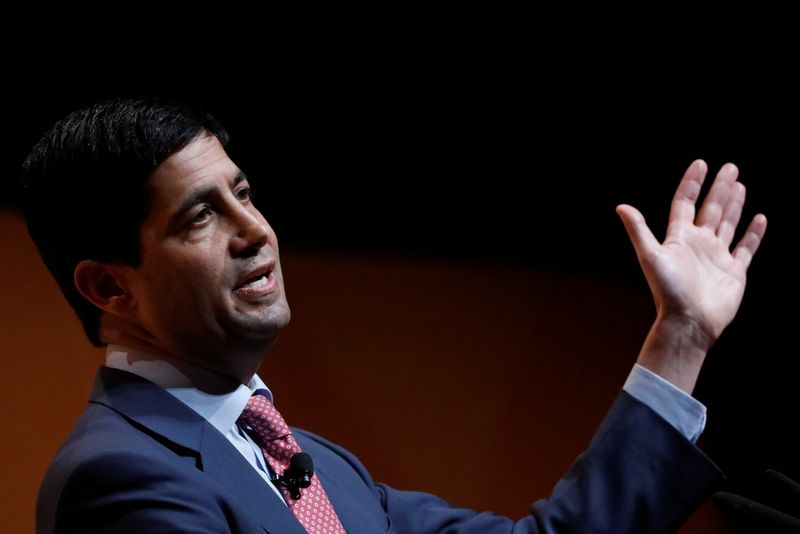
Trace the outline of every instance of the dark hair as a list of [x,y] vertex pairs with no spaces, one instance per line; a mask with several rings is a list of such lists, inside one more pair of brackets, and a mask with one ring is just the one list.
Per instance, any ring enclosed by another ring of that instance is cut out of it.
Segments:
[[149,211],[151,202],[146,182],[158,165],[185,146],[201,132],[206,131],[216,136],[225,147],[229,138],[223,127],[210,115],[183,105],[154,99],[118,99],[100,103],[72,113],[55,124],[33,148],[23,165],[24,212],[29,232],[44,262],[81,321],[87,337],[95,346],[102,346],[98,331],[101,311],[78,292],[73,281],[74,270],[78,263],[87,259],[105,263],[119,262],[136,267],[141,264],[139,230]]

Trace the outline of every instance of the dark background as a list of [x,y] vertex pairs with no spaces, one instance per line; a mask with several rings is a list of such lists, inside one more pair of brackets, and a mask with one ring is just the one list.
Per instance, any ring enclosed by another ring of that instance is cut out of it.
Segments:
[[257,202],[286,245],[475,261],[496,260],[541,270],[574,273],[628,284],[647,291],[613,206],[624,201],[641,209],[657,236],[663,236],[671,195],[685,167],[695,158],[707,159],[712,173],[725,161],[736,162],[748,191],[746,218],[763,211],[769,219],[768,235],[751,268],[748,290],[738,318],[711,352],[696,392],[712,413],[704,439],[713,458],[727,471],[733,487],[747,488],[756,473],[771,467],[799,480],[797,424],[796,271],[792,262],[796,241],[797,122],[796,41],[788,13],[767,4],[708,2],[685,6],[663,4],[633,11],[567,6],[555,13],[482,11],[319,13],[259,18],[247,13],[213,14],[201,23],[170,17],[130,30],[111,25],[63,24],[7,43],[1,203],[14,207],[20,198],[14,175],[28,148],[51,123],[72,109],[108,97],[143,94],[171,97],[198,105],[213,113],[233,134],[232,154],[256,184]]

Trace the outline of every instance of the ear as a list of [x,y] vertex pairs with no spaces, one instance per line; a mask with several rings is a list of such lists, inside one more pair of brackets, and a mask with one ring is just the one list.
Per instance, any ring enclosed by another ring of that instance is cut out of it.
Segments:
[[83,260],[75,268],[73,275],[74,283],[79,292],[88,300],[104,311],[116,315],[126,314],[132,304],[132,296],[126,289],[126,285],[119,266],[102,263],[90,260]]

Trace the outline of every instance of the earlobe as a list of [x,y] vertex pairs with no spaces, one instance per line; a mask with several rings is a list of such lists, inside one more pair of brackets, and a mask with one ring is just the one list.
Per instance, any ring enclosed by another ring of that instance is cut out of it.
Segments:
[[91,260],[83,260],[75,268],[73,275],[75,285],[79,292],[88,300],[101,309],[109,313],[117,315],[124,314],[130,304],[131,299],[123,284],[119,271],[112,265],[105,264]]

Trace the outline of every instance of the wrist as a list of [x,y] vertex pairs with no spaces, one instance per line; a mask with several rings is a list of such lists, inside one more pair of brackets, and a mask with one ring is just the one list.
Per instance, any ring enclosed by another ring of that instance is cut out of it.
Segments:
[[696,322],[689,319],[677,317],[659,317],[652,326],[637,360],[638,363],[688,393],[692,393],[708,350],[713,340],[697,326]]
[[701,352],[705,354],[713,344],[716,338],[700,326],[700,321],[684,315],[668,314],[659,313],[650,331],[653,335],[666,342],[679,344],[688,352],[697,353]]

